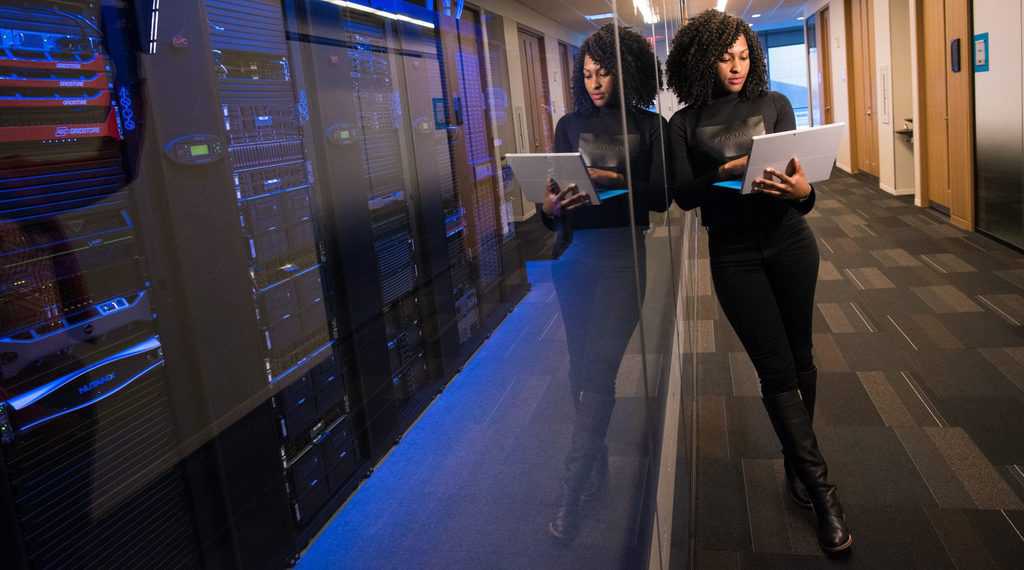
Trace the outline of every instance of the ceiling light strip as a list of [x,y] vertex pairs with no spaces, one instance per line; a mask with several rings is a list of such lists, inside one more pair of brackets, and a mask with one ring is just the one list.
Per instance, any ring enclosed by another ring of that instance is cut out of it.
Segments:
[[432,29],[436,28],[433,23],[396,13],[380,10],[367,6],[344,0],[322,0],[328,3],[338,6],[368,13],[394,20],[408,23]]

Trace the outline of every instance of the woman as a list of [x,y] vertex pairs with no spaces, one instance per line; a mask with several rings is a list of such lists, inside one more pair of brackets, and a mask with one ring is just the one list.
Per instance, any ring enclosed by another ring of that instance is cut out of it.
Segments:
[[765,57],[756,35],[743,20],[711,9],[690,22],[677,33],[667,62],[669,86],[686,106],[670,120],[671,164],[673,168],[675,199],[684,210],[700,207],[702,222],[708,229],[712,279],[721,307],[742,342],[759,375],[763,402],[783,448],[788,492],[801,507],[814,509],[817,517],[819,544],[829,554],[844,551],[853,544],[835,486],[828,483],[826,466],[812,428],[817,373],[812,356],[812,321],[819,257],[815,238],[803,217],[814,205],[815,195],[796,157],[790,163],[786,172],[767,171],[754,182],[754,194],[744,196],[713,185],[717,181],[743,177],[753,136],[796,129],[793,110],[785,96],[768,90]]
[[[572,186],[562,189],[553,181],[540,213],[547,228],[562,231],[563,242],[573,243],[553,266],[552,275],[565,328],[570,360],[569,380],[575,411],[572,439],[566,459],[561,501],[548,531],[559,540],[570,541],[576,536],[581,502],[603,490],[608,478],[608,452],[605,438],[615,402],[615,380],[622,357],[639,320],[637,297],[643,294],[645,276],[643,231],[649,225],[649,210],[664,211],[668,203],[661,138],[668,128],[663,118],[643,109],[652,105],[659,89],[656,58],[645,38],[628,29],[619,29],[624,95],[620,94],[614,25],[608,23],[584,41],[574,64],[573,89],[576,110],[558,120],[555,136],[555,152],[581,152],[596,190],[619,189],[624,191],[593,205]],[[627,189],[627,145],[632,188]],[[639,290],[634,269],[640,272]],[[623,127],[623,105],[626,119],[625,134]],[[631,208],[636,224],[631,224]],[[634,240],[638,250],[634,258]]]

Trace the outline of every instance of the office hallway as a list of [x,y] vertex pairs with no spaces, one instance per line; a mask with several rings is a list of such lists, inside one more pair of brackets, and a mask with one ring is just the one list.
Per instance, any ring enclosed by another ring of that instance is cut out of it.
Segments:
[[[696,568],[911,568],[975,570],[985,568],[1020,568],[1024,551],[1024,256],[980,235],[965,233],[943,222],[938,215],[874,189],[857,178],[838,172],[829,183],[818,186],[817,206],[808,219],[817,235],[822,260],[816,299],[814,344],[820,374],[815,427],[834,481],[838,485],[856,541],[851,556],[830,562],[820,553],[815,540],[812,515],[795,507],[783,493],[783,469],[778,444],[761,404],[756,373],[714,298],[707,259],[706,234],[701,232],[698,375],[695,549]],[[676,508],[685,508],[687,497],[676,497]]]

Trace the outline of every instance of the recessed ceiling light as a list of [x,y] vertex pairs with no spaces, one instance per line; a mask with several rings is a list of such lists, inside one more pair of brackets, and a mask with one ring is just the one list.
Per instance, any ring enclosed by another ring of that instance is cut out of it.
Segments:
[[716,10],[717,10],[721,12],[725,12],[726,7],[727,3],[728,0],[717,0],[716,6]]
[[760,18],[761,16],[761,14],[759,13],[752,15],[752,18]]
[[585,19],[592,21],[605,19],[609,19],[614,17],[614,13],[602,13],[598,14],[589,15],[585,16]]
[[806,18],[802,16],[795,18],[799,21],[802,21]]

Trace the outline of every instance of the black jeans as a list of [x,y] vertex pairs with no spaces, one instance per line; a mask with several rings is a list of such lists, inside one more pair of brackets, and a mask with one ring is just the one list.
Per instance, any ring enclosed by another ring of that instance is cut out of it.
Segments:
[[[555,263],[552,269],[553,280],[565,329],[569,355],[569,384],[575,411],[572,439],[566,459],[567,482],[571,490],[580,485],[598,460],[606,453],[606,437],[615,404],[616,375],[641,316],[638,305],[642,303],[646,282],[646,253],[643,234],[637,234],[639,268],[634,261],[632,228],[627,227],[617,228],[576,230],[572,243]],[[635,272],[639,272],[639,291]]]
[[801,215],[792,211],[780,223],[761,228],[713,228],[709,230],[709,242],[711,274],[720,305],[751,359],[760,378],[762,394],[768,396],[797,389],[797,375],[815,370],[812,352],[812,325],[815,290],[819,266],[819,254],[815,236]]

